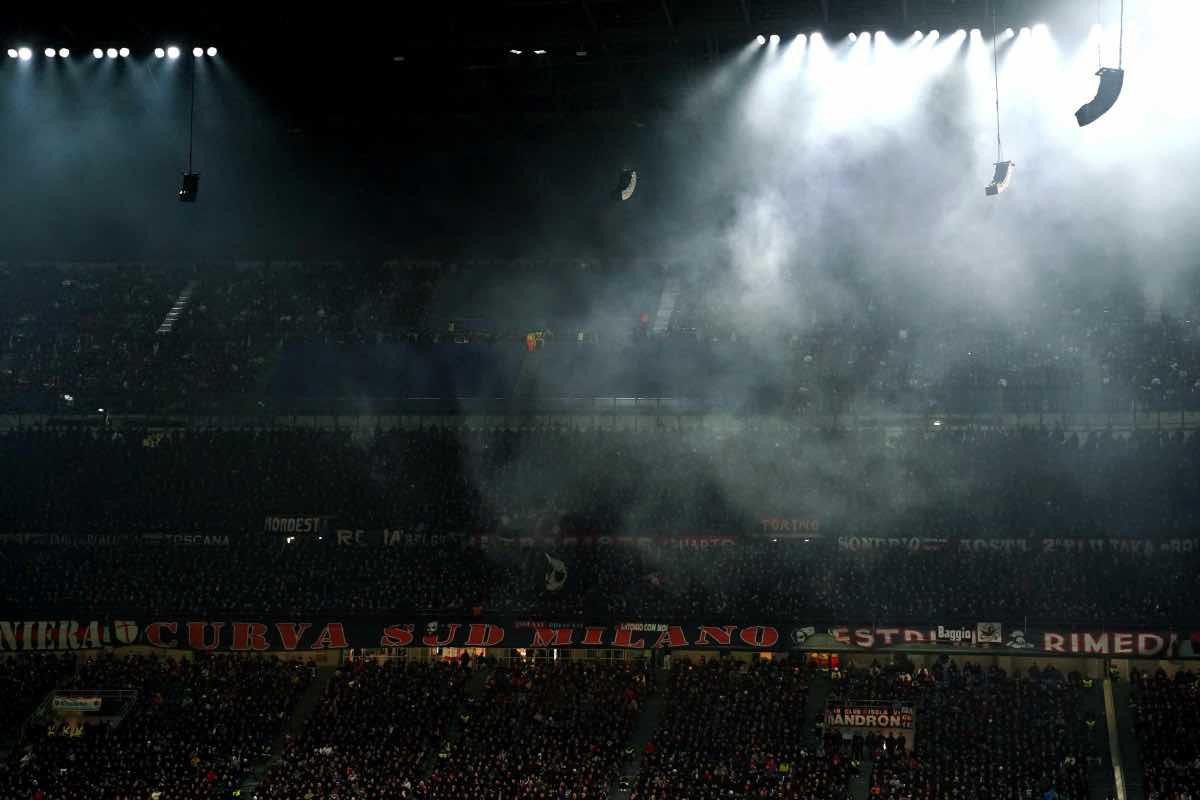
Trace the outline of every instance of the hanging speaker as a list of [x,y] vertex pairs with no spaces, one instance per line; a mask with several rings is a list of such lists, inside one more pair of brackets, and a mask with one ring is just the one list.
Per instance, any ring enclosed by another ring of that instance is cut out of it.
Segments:
[[984,189],[987,196],[995,196],[1007,189],[1012,178],[1015,167],[1012,161],[996,162],[993,181]]
[[189,202],[194,203],[197,199],[200,174],[188,172],[182,174],[180,188],[178,194],[180,202]]
[[1090,124],[1110,110],[1117,100],[1122,90],[1124,73],[1123,69],[1111,68],[1100,68],[1095,74],[1100,77],[1100,84],[1095,98],[1078,109],[1075,115],[1080,127]]
[[626,170],[621,173],[618,189],[618,196],[621,201],[627,201],[633,196],[637,183],[637,172],[632,170]]

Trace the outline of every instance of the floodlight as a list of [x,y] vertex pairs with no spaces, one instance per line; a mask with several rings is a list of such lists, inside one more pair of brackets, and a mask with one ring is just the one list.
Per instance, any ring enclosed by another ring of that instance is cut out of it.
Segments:
[[18,58],[18,51],[13,48],[7,48],[7,56],[10,58]]
[[58,51],[58,56],[62,58],[66,58],[70,56],[70,50],[67,48],[60,48]]
[[995,170],[992,182],[986,188],[984,193],[988,196],[995,196],[1007,189],[1012,178],[1015,167],[1014,163],[1010,161],[1004,161],[995,163]]
[[858,37],[857,34],[852,32],[853,33],[850,33],[848,37],[850,42],[856,42]]
[[92,54],[95,59],[100,59],[105,55],[102,49],[97,47],[93,49]]
[[1110,110],[1117,100],[1122,90],[1124,73],[1123,69],[1102,67],[1095,73],[1101,80],[1095,97],[1089,102],[1080,107],[1075,114],[1079,127],[1086,126]]
[[160,47],[156,47],[154,50],[154,56],[159,59],[166,57],[166,52],[164,48]]
[[118,51],[121,58],[126,58],[130,55],[130,51],[128,47],[123,47]]
[[620,199],[624,201],[628,200],[632,197],[637,185],[637,171],[629,170],[621,172],[619,188],[618,190]]
[[778,44],[780,40],[780,36],[777,34],[771,34],[769,37],[769,41],[773,44]]
[[25,61],[29,61],[32,57],[32,52],[30,48],[26,47],[22,47],[17,50],[19,59]]
[[114,59],[118,56],[118,51],[114,48],[109,47],[105,52],[106,56],[110,59]]
[[204,52],[202,48],[197,46],[192,49],[193,56],[197,58],[202,57],[203,53]]
[[52,58],[56,57],[56,52],[54,48],[46,48],[44,51],[45,56],[48,58]]
[[182,174],[180,188],[178,194],[180,202],[196,203],[198,193],[199,177],[198,173],[187,172]]
[[215,57],[218,53],[217,48],[213,46],[209,46],[206,51],[207,56],[211,57]]
[[171,59],[175,59],[179,58],[180,54],[180,49],[176,46],[169,46],[166,50],[167,57]]
[[766,43],[766,38],[761,34],[756,36],[755,40],[757,44],[762,45]]

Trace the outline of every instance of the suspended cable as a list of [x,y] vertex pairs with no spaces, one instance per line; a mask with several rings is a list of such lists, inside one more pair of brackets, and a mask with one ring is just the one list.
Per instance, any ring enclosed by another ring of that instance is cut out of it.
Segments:
[[1124,25],[1124,18],[1125,0],[1121,0],[1120,7],[1119,45],[1118,69],[1123,71],[1123,47]]
[[188,148],[187,170],[182,175],[178,197],[181,202],[196,203],[199,184],[199,175],[193,169],[194,134],[196,84],[196,72],[199,55],[192,60],[191,73]]
[[997,140],[997,162],[1004,161],[1001,138],[1000,107],[1000,101],[998,77],[998,43],[996,7],[993,3],[992,9],[994,80],[994,91]]
[[1125,7],[1125,0],[1120,0],[1120,17],[1118,55],[1118,68],[1104,68],[1102,61],[1095,75],[1100,78],[1100,85],[1093,100],[1080,107],[1074,114],[1080,127],[1089,125],[1110,110],[1119,97],[1123,86],[1124,73],[1123,68],[1123,50]]
[[194,130],[195,100],[196,59],[193,59],[191,74],[190,99],[189,127],[188,158],[188,165],[187,172],[192,174],[193,158]]
[[996,196],[1006,190],[1011,182],[1014,170],[1014,163],[1004,160],[1001,131],[998,56],[998,29],[996,5],[992,4],[994,94],[996,123],[997,159],[995,165],[995,171],[991,182],[985,189],[985,195],[990,196]]

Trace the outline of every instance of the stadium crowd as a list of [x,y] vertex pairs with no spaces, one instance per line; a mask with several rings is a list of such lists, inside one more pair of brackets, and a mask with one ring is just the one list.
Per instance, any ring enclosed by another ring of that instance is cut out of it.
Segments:
[[26,718],[48,692],[67,676],[74,673],[75,661],[68,653],[56,654],[31,654],[27,656],[0,659],[0,696],[5,699],[0,705],[0,747],[16,738]]
[[1132,677],[1133,691],[1131,707],[1144,770],[1144,784],[1148,800],[1171,800],[1200,797],[1200,734],[1193,723],[1200,711],[1200,684],[1194,671],[1180,670],[1170,677],[1162,668],[1152,672],[1134,670]]
[[32,736],[32,746],[12,753],[0,774],[0,796],[8,798],[96,798],[104,800],[156,796],[197,800],[206,800],[236,785],[250,774],[251,766],[269,754],[271,743],[310,679],[310,670],[302,664],[266,658],[215,657],[167,658],[103,654],[80,663],[76,674],[60,683],[60,688],[83,690],[132,690],[135,694],[134,706],[122,720],[83,724],[80,735],[65,733],[58,719],[47,725],[43,734]]
[[[849,309],[773,318],[769,330],[731,301],[744,290],[720,291],[735,276],[725,267],[676,266],[683,283],[674,320],[664,336],[642,336],[664,282],[663,266],[537,262],[472,263],[332,261],[181,265],[161,264],[0,264],[0,409],[39,412],[93,409],[98,404],[116,412],[284,407],[299,388],[304,395],[414,397],[508,396],[518,391],[520,354],[527,331],[550,327],[564,335],[546,339],[554,354],[534,384],[537,393],[558,396],[668,396],[715,399],[727,405],[785,412],[844,409],[848,396],[866,397],[865,407],[1036,414],[1044,412],[1196,409],[1200,403],[1200,347],[1193,322],[1200,290],[1179,291],[1170,314],[1153,313],[1139,292],[1084,283],[1040,286],[1041,306],[1003,318],[969,309],[933,310],[926,300],[868,280],[848,287],[859,300]],[[499,384],[474,382],[465,371],[448,367],[449,381],[425,380],[400,363],[451,364],[454,350],[431,356],[442,345],[460,346],[456,354],[504,377]],[[157,332],[169,309],[190,286],[189,302],[166,335]],[[363,364],[387,366],[411,378],[398,382],[374,380]],[[754,367],[745,360],[747,340],[757,343]],[[319,380],[303,380],[305,371],[320,373]],[[780,280],[803,282],[803,272]]]
[[825,747],[818,741],[806,742],[804,722],[810,669],[799,662],[762,662],[751,665],[729,660],[692,661],[676,657],[672,663],[665,708],[658,727],[645,748],[638,782],[629,800],[672,800],[682,797],[709,800],[726,797],[789,798],[796,800],[839,800],[848,796],[849,758],[838,746]]
[[547,798],[569,797],[590,800],[604,798],[647,691],[644,667],[588,662],[530,660],[497,670],[489,679],[485,690],[467,712],[462,739],[446,751],[419,796],[437,800],[453,800],[464,797]]
[[342,666],[332,679],[321,702],[309,717],[299,738],[288,740],[281,761],[272,767],[256,790],[259,800],[289,800],[330,797],[417,798],[432,757],[444,743],[470,674],[455,661],[426,664],[394,662],[357,661]]
[[[109,547],[75,548],[2,545],[0,551],[10,569],[0,590],[0,607],[13,613],[87,608],[127,613],[187,614],[254,613],[262,614],[432,612],[462,615],[540,613],[562,619],[632,617],[693,621],[707,617],[737,621],[920,622],[950,619],[1022,619],[1065,623],[1186,624],[1192,618],[1198,555],[1165,553],[1154,556],[1099,552],[1009,553],[883,551],[866,554],[842,551],[828,542],[756,540],[704,548],[664,545],[604,544],[554,548],[505,546],[483,548],[460,542],[364,549],[339,547],[323,541],[294,542],[257,537],[251,542],[222,547],[165,547],[136,543]],[[547,581],[550,552],[566,568],[560,580]]]
[[467,533],[520,532],[648,535],[752,530],[766,517],[806,518],[839,535],[1008,537],[1187,536],[1200,524],[1200,437],[1143,430],[1127,437],[1100,431],[1087,435],[1042,429],[980,429],[919,432],[743,431],[734,436],[706,430],[615,431],[602,429],[475,430],[439,428],[369,432],[341,430],[66,431],[32,428],[0,433],[0,528],[6,531],[97,533],[259,531],[265,515],[330,516],[353,528]]
[[848,670],[830,696],[845,700],[905,701],[912,704],[919,733],[911,750],[895,739],[874,746],[871,795],[885,800],[932,800],[983,795],[998,798],[1057,797],[1063,800],[1084,800],[1088,797],[1087,760],[1092,750],[1087,722],[1080,708],[1081,682],[1078,675],[1064,676],[1054,668],[1032,669],[1028,676],[1010,676],[997,667],[961,666],[947,660],[916,672],[901,665]]

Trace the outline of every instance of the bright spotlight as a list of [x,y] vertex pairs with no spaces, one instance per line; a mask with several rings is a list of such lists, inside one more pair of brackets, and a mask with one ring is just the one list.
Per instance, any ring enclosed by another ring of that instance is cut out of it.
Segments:
[[25,61],[29,61],[32,57],[32,50],[27,47],[20,47],[17,52],[19,59]]
[[1004,35],[1009,38],[1013,37],[1015,34],[1013,28],[1009,27],[1004,30]]
[[1032,30],[1035,35],[1042,36],[1048,34],[1048,26],[1043,23],[1039,23],[1034,25]]
[[45,56],[48,58],[55,58],[57,54],[54,48],[46,48],[44,51]]
[[194,47],[192,52],[194,57],[198,58],[202,57],[204,52],[202,48],[197,46],[198,47]]
[[536,55],[545,55],[547,51],[543,49],[536,49],[532,52]]
[[986,196],[995,196],[1007,189],[1011,181],[1016,166],[1010,161],[1004,161],[995,163],[995,170],[992,182],[985,189]]
[[210,57],[215,57],[218,52],[217,48],[213,46],[209,46],[206,51],[206,54]]
[[928,35],[929,38],[934,41],[938,40],[940,37],[940,32],[936,29],[930,31]]
[[58,51],[58,56],[62,58],[66,58],[70,56],[70,50],[67,48],[60,48]]
[[965,30],[960,28],[961,29],[956,30],[954,36],[959,37],[964,37],[966,36],[966,32]]
[[762,45],[766,43],[766,37],[761,34],[756,36],[755,40],[758,45]]
[[14,59],[19,57],[18,51],[13,48],[7,48],[7,56]]
[[850,42],[856,42],[858,37],[857,34],[852,32],[853,33],[850,33],[848,37]]
[[92,52],[94,58],[99,59],[103,58],[104,54],[103,50],[100,48],[94,48]]
[[780,36],[777,34],[770,34],[769,41],[773,44],[778,44],[780,40]]
[[127,58],[130,54],[130,50],[126,47],[122,47],[119,51],[119,55],[123,58]]
[[166,57],[166,52],[164,48],[160,47],[156,47],[154,50],[154,56],[159,59]]
[[176,46],[169,46],[166,50],[166,54],[168,58],[173,59],[179,58],[180,54],[180,49]]
[[108,48],[105,52],[106,56],[110,59],[114,59],[118,56],[118,51],[114,48]]
[[520,55],[524,52],[523,51],[519,49],[511,49],[510,48],[509,53],[515,55]]

